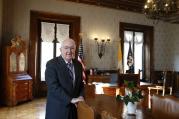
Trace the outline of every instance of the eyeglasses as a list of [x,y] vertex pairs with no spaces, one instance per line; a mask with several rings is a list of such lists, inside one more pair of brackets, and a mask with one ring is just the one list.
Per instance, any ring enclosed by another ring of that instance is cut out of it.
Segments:
[[75,48],[73,47],[64,46],[63,49],[68,50],[75,50]]

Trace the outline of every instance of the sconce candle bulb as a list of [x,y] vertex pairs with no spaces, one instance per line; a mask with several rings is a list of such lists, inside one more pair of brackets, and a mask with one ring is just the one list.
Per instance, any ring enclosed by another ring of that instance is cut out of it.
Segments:
[[99,58],[102,58],[103,54],[104,56],[106,43],[109,43],[110,41],[110,39],[107,39],[105,42],[105,39],[102,39],[101,42],[98,42],[98,38],[94,38],[95,42],[96,41],[98,53]]
[[103,39],[100,41],[105,42],[105,40]]

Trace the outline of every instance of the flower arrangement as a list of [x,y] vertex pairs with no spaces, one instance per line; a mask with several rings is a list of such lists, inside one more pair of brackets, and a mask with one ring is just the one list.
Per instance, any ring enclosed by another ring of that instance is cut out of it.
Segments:
[[139,102],[139,100],[143,98],[142,93],[142,91],[140,90],[135,86],[133,81],[124,81],[125,93],[125,95],[124,96],[120,95],[117,95],[116,99],[119,100],[125,101],[123,102],[127,105],[130,101],[131,102],[134,104],[135,102]]

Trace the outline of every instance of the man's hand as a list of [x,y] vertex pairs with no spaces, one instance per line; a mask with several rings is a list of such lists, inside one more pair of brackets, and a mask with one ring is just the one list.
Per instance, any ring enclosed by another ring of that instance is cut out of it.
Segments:
[[72,98],[71,103],[75,104],[81,101],[84,101],[84,98],[81,96],[77,97],[79,98]]
[[77,97],[82,101],[84,101],[84,97],[82,96]]

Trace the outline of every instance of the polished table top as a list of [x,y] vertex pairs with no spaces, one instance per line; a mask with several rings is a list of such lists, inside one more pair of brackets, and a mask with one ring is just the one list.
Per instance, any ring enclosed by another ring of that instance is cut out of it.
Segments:
[[120,101],[116,101],[116,98],[112,96],[102,95],[98,95],[100,94],[96,95],[95,94],[95,98],[88,98],[86,99],[86,103],[95,109],[95,113],[98,115],[96,115],[98,119],[100,119],[101,113],[102,111],[106,111],[112,114],[112,116],[118,119],[152,119],[151,114],[151,112],[150,111],[146,109],[141,107],[140,104],[138,104],[136,113],[135,117],[134,115],[128,115],[127,112],[126,107],[124,103]]
[[110,83],[110,79],[111,81],[110,77],[112,76],[108,75],[88,75],[88,83],[97,82]]

